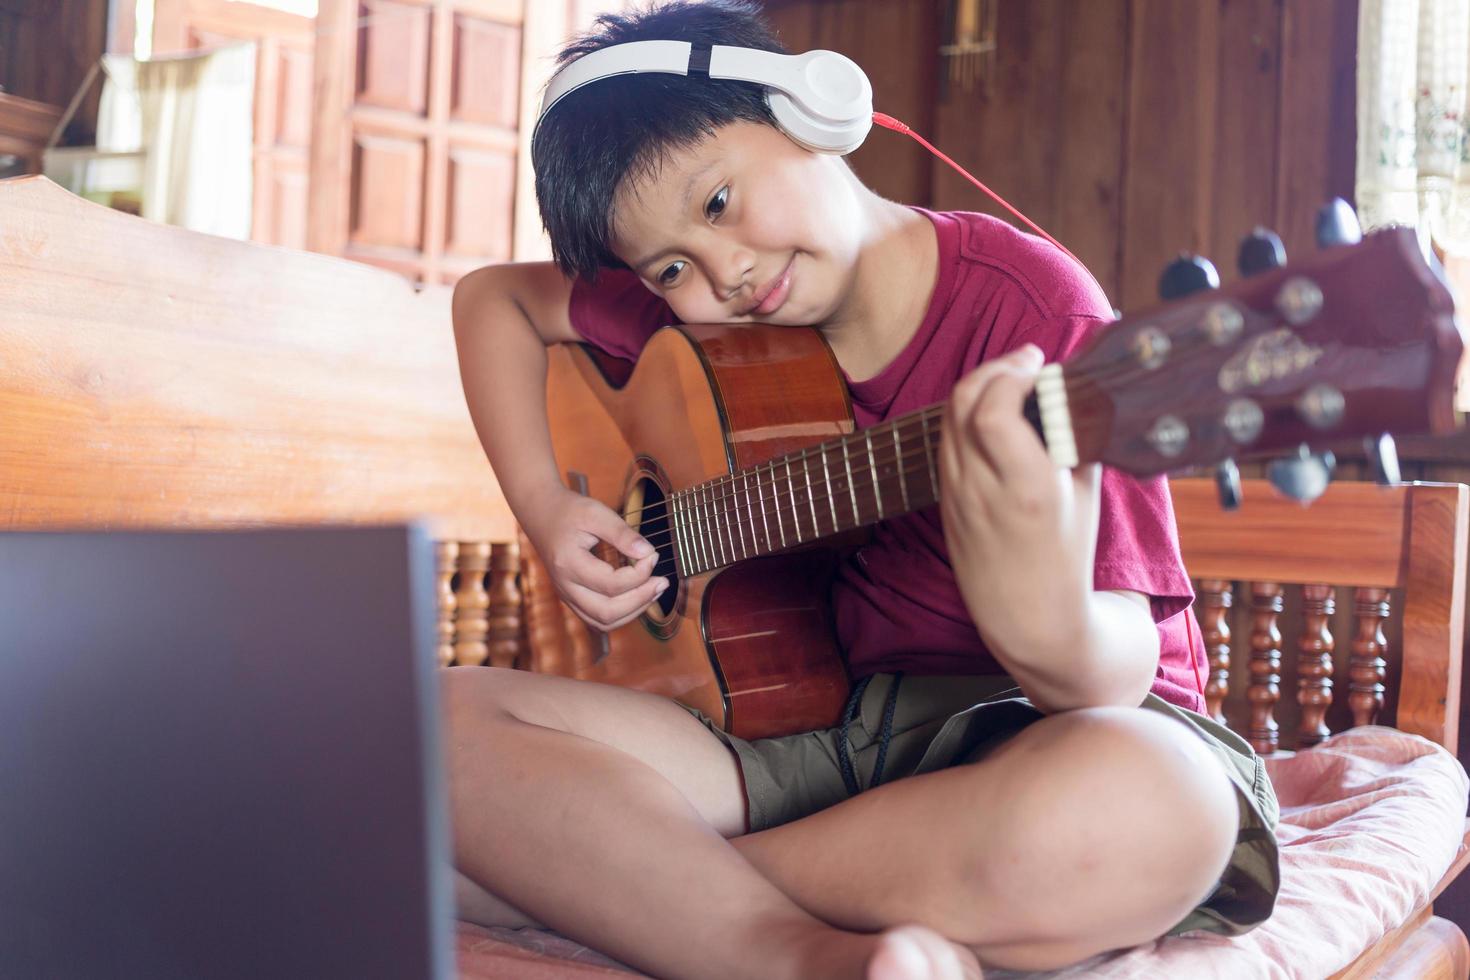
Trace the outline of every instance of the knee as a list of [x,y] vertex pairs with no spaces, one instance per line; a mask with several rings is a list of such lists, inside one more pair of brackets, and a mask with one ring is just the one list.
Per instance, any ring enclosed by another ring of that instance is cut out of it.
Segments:
[[485,666],[467,667],[444,667],[438,671],[440,714],[448,746],[452,750],[472,738],[474,732],[509,715],[507,703],[514,681],[505,675],[516,673],[509,669]]
[[[1010,826],[1010,843],[1017,853],[1039,855],[1038,880],[1075,882],[1070,890],[1079,902],[1106,895],[1109,900],[1074,910],[1100,951],[1154,939],[1177,923],[1210,892],[1228,862],[1237,835],[1239,812],[1233,787],[1220,762],[1194,733],[1177,721],[1148,710],[1132,708],[1094,708],[1052,715],[1015,737],[1016,789],[1026,797]],[[1028,774],[1032,789],[1021,789]]]

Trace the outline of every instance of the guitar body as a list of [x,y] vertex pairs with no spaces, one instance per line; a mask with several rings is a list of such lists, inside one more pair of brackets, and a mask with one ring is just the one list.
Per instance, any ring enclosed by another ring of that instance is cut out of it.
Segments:
[[[661,551],[656,574],[668,575],[672,586],[637,620],[606,635],[591,630],[591,657],[565,668],[572,676],[654,692],[699,709],[727,730],[749,739],[836,725],[849,690],[846,669],[835,641],[829,604],[830,577],[840,549],[863,539],[862,532],[777,556],[753,557],[723,569],[684,578],[673,569],[675,544],[662,517],[664,496],[853,431],[849,398],[834,356],[816,331],[804,328],[706,325],[669,328],[654,334],[628,377],[626,362],[605,358],[578,344],[548,348],[548,412],[558,469],[569,486],[624,514]],[[739,556],[738,530],[729,547]]]

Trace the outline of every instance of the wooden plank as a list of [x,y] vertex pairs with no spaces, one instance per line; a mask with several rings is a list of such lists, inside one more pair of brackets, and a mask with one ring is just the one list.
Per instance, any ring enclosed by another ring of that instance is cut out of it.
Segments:
[[320,0],[317,20],[318,28],[313,66],[315,96],[313,113],[309,179],[311,189],[307,222],[307,245],[311,250],[339,256],[347,245],[349,235],[352,159],[351,113],[357,70],[357,0]]
[[0,301],[7,323],[0,345],[0,526],[8,529],[242,526],[323,522],[370,523],[423,518],[438,538],[514,541],[516,527],[473,429],[460,387],[446,287],[415,290],[399,276],[336,259],[217,238],[145,221],[80,200],[40,177],[1,182]]
[[1296,0],[1283,6],[1281,87],[1276,228],[1292,257],[1315,251],[1315,219],[1317,210],[1333,195],[1352,201],[1356,151],[1356,57],[1358,0]]
[[1171,0],[1130,0],[1127,114],[1122,180],[1121,309],[1136,309],[1156,303],[1159,278],[1168,262],[1182,251],[1202,252],[1209,243],[1199,218],[1208,211],[1208,185],[1200,180],[1201,166],[1213,150],[1213,123],[1201,124],[1200,119],[1213,119],[1214,93],[1213,58],[1200,59],[1201,35],[1217,15],[1215,4],[1176,3]]
[[1409,539],[1406,545],[1405,602],[1403,613],[1403,662],[1400,693],[1397,702],[1396,728],[1434,740],[1456,755],[1458,727],[1465,606],[1467,523],[1470,509],[1470,488],[1457,484],[1440,485],[1422,484],[1409,487]]
[[1208,186],[1210,191],[1204,238],[1206,255],[1216,263],[1223,283],[1238,278],[1236,259],[1241,239],[1259,225],[1269,228],[1276,218],[1276,178],[1280,102],[1280,53],[1282,6],[1277,0],[1233,0],[1221,4],[1216,59],[1218,68],[1213,83],[1217,108],[1212,152],[1201,156],[1209,162]]
[[1186,477],[1170,481],[1185,566],[1193,578],[1326,584],[1396,588],[1404,583],[1409,510],[1408,491],[1404,486],[1386,487],[1362,483],[1335,483],[1308,507],[1282,496],[1263,480],[1243,480],[1244,501],[1238,512],[1221,511],[1213,480]]
[[[1123,157],[1127,6],[1125,0],[1011,0],[998,10],[995,88],[987,93],[952,90],[939,106],[932,142],[1069,248],[1092,270],[1116,305],[1120,294],[1117,242]],[[934,160],[933,207],[980,211],[1012,221],[1016,220],[943,162]]]

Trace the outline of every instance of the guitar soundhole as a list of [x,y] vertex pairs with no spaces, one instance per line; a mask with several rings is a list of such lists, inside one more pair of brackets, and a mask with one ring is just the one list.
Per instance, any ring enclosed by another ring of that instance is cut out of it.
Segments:
[[663,619],[669,617],[675,608],[680,590],[677,564],[675,560],[675,542],[669,517],[665,492],[658,482],[645,476],[635,482],[627,513],[635,518],[631,522],[656,549],[658,554],[652,575],[668,577],[669,587],[654,601]]

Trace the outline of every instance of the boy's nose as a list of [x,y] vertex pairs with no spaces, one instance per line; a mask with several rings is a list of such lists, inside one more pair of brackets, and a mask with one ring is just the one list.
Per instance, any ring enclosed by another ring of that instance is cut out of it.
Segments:
[[733,304],[739,313],[754,302],[755,295],[761,284],[755,281],[755,260],[746,253],[736,257],[728,264],[722,287],[726,302]]

